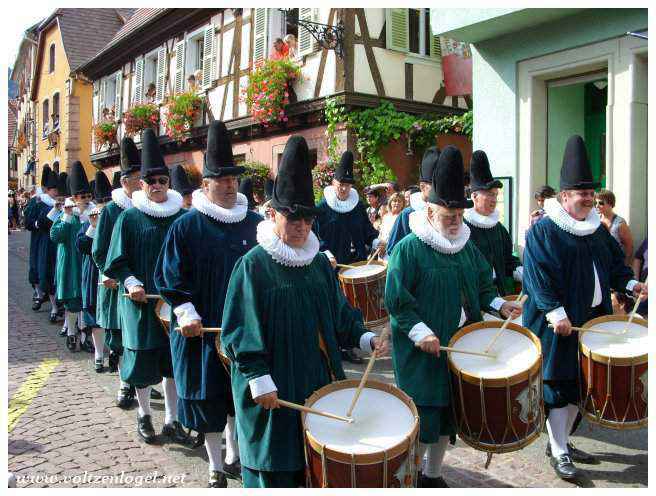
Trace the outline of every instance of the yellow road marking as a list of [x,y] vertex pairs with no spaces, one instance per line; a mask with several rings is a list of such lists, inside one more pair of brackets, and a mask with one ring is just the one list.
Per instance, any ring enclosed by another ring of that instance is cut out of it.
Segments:
[[46,359],[31,373],[10,400],[8,407],[8,431],[10,434],[17,424],[19,419],[29,406],[40,390],[44,385],[53,371],[60,362],[58,359]]

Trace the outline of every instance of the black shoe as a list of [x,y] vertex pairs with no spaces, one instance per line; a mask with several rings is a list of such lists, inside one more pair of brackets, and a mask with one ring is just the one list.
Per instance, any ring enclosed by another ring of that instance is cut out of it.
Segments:
[[[571,443],[567,443],[568,452],[573,462],[581,463],[586,464],[600,464],[599,460],[594,456],[583,451],[577,448]],[[547,457],[551,457],[552,455],[550,444],[551,443],[547,443],[547,447],[545,453]]]
[[179,421],[173,421],[172,423],[164,425],[161,432],[161,436],[168,438],[172,442],[185,445],[192,445],[192,440],[189,436],[184,430],[182,426]]
[[69,351],[74,352],[76,351],[77,344],[78,340],[77,341],[77,336],[73,335],[69,336],[67,336],[66,342],[66,346]]
[[67,328],[64,326],[62,326],[62,327],[58,334],[59,334],[60,337],[63,337],[67,335]]
[[120,389],[119,394],[117,401],[117,406],[120,408],[125,410],[131,407],[133,403],[135,395],[135,387],[124,387]]
[[556,473],[561,479],[566,480],[572,480],[577,478],[578,474],[578,470],[574,465],[571,458],[568,454],[564,454],[558,457],[551,457],[550,462]]
[[449,487],[443,477],[432,478],[424,475],[423,473],[419,473],[418,488],[449,488]]
[[56,312],[54,313],[50,313],[49,320],[50,323],[56,323],[58,318]]
[[37,298],[33,300],[32,307],[31,307],[33,311],[39,311],[42,305],[42,300],[39,298]]
[[96,373],[101,373],[105,370],[104,369],[103,359],[96,359],[95,362],[95,369]]
[[164,395],[154,388],[151,388],[150,395],[150,399],[158,400],[162,400]]
[[227,488],[227,480],[226,476],[223,472],[217,471],[211,471],[210,473],[208,485],[209,488]]
[[356,355],[354,351],[351,349],[347,350],[341,350],[342,360],[355,364],[361,364],[363,363],[363,359]]
[[110,351],[108,359],[108,368],[110,373],[114,373],[118,371],[119,356],[116,352]]
[[83,350],[89,353],[94,353],[95,351],[90,335],[85,333],[86,335],[85,341],[80,343],[80,350]]
[[239,459],[231,464],[224,464],[223,470],[227,477],[232,479],[242,481],[241,464]]
[[[191,446],[192,449],[195,449],[203,445],[205,441],[205,434],[199,432],[193,439]],[[191,429],[187,430],[187,434],[191,439]]]
[[156,439],[156,435],[153,427],[150,415],[145,415],[142,417],[138,416],[137,423],[137,432],[140,437],[148,444],[154,443]]

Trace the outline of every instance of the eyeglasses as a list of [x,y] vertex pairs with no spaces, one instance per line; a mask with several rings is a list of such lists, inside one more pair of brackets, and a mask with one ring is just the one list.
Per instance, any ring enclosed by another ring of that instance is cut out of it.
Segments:
[[599,200],[597,201],[596,202],[596,206],[604,206],[606,202]]
[[76,195],[82,200],[90,200],[92,197],[92,195],[88,193],[84,194],[82,194]]
[[147,178],[143,178],[143,180],[146,184],[151,185],[157,183],[161,185],[166,185],[170,182],[168,177],[161,177],[157,178],[151,177],[145,177]]

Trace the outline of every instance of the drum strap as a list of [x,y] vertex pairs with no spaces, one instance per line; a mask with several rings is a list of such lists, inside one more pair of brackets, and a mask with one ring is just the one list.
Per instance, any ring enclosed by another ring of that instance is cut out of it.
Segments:
[[321,332],[320,329],[317,329],[319,341],[319,347],[322,354],[326,362],[326,365],[328,369],[331,381],[335,381],[336,377],[334,373],[330,364],[330,361],[325,341]]

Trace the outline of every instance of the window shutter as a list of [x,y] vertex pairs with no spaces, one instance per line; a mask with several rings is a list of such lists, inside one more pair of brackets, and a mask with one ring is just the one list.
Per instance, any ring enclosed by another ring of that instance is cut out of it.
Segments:
[[442,53],[441,46],[441,41],[439,36],[431,34],[430,47],[430,57],[437,60],[441,62]]
[[100,100],[100,81],[96,79],[93,83],[93,107],[92,105],[93,113],[93,123],[95,124],[99,122],[100,118],[99,108]]
[[166,59],[166,49],[163,47],[159,47],[157,54],[157,69],[156,92],[156,101],[161,102],[164,98],[165,93],[166,75],[166,70],[167,66]]
[[[308,30],[300,26],[298,27],[298,55],[301,56],[307,55],[318,49],[318,44],[314,38]],[[317,22],[318,16],[318,9],[310,8],[299,8],[299,20],[311,21],[312,22]]]
[[213,24],[206,28],[204,33],[203,48],[202,75],[202,88],[206,89],[210,88],[215,77],[216,44],[215,28]]
[[267,9],[263,8],[255,8],[253,15],[254,36],[253,51],[253,62],[256,63],[262,60],[266,57],[267,49],[268,14]]
[[174,92],[177,94],[183,92],[185,87],[185,82],[184,78],[185,74],[185,42],[184,40],[177,43],[175,47],[176,58],[174,86]]
[[99,120],[102,120],[103,116],[103,110],[106,106],[105,100],[106,90],[106,80],[104,77],[101,81],[100,85],[99,100]]
[[143,102],[144,90],[143,86],[144,80],[144,58],[138,58],[135,63],[135,80],[134,93],[132,99],[135,104],[140,104]]
[[408,9],[386,9],[386,32],[387,48],[393,50],[408,52],[409,44],[409,35],[408,31],[409,27],[409,18]]
[[115,114],[116,120],[120,120],[122,113],[122,104],[123,100],[122,95],[122,86],[123,78],[122,69],[116,73],[115,78],[115,92],[116,90],[115,99]]

